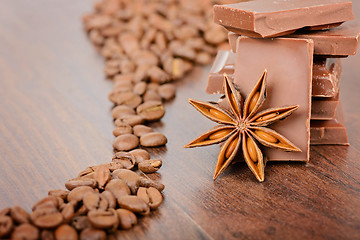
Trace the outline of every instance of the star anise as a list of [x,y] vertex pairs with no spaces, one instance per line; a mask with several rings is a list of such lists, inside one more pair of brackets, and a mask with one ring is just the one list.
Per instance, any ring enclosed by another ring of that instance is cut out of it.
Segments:
[[275,131],[266,127],[274,123],[287,117],[300,107],[297,105],[269,109],[259,112],[259,111],[265,100],[266,96],[266,85],[267,69],[263,74],[244,102],[239,92],[225,74],[224,79],[224,84],[225,96],[230,106],[229,110],[220,107],[217,103],[211,102],[205,102],[189,99],[189,101],[198,111],[211,120],[221,124],[206,132],[185,146],[189,148],[194,147],[206,146],[224,142],[219,152],[214,176],[214,180],[226,169],[233,160],[241,146],[242,150],[242,154],[249,168],[260,182],[264,181],[264,170],[266,161],[257,143],[259,143],[265,146],[285,151],[302,151],[283,136]]

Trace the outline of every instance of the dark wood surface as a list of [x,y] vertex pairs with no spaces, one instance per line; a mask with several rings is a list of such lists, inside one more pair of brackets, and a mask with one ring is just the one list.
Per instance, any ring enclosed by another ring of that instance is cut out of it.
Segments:
[[[341,84],[341,96],[351,147],[323,146],[311,147],[311,159],[309,163],[268,163],[266,170],[266,179],[264,183],[258,183],[244,163],[235,164],[214,183],[212,177],[219,146],[195,149],[184,149],[183,145],[213,125],[186,102],[189,97],[204,100],[215,99],[204,92],[208,68],[197,68],[186,79],[179,81],[176,99],[166,104],[167,113],[161,122],[153,125],[168,137],[169,142],[166,147],[152,150],[152,156],[162,158],[164,163],[157,177],[167,186],[164,192],[165,202],[156,212],[140,220],[140,224],[131,230],[118,232],[125,239],[347,239],[360,239],[360,98],[360,55],[343,60],[343,78]],[[20,205],[29,210],[33,203],[47,194],[48,189],[63,188],[63,183],[88,166],[109,161],[112,155],[113,125],[110,112],[112,106],[106,97],[112,85],[103,75],[103,61],[86,37],[82,28],[81,15],[92,10],[92,1],[53,1],[39,0],[35,1],[1,0],[0,5],[0,207]],[[354,0],[354,10],[360,19],[360,3]]]

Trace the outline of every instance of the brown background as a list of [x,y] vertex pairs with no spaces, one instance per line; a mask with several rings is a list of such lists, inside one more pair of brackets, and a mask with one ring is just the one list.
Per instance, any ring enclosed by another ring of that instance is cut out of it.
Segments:
[[[166,186],[164,193],[165,201],[158,211],[140,220],[140,225],[129,231],[119,232],[121,236],[131,239],[219,239],[230,238],[257,239],[261,238],[274,239],[360,239],[360,96],[360,56],[345,58],[341,94],[351,147],[327,146],[311,147],[311,161],[307,163],[269,163],[266,169],[266,182],[259,184],[244,163],[234,165],[216,181],[211,181],[218,151],[218,146],[198,149],[182,149],[183,145],[213,125],[193,109],[187,102],[188,97],[204,100],[213,98],[204,93],[208,68],[198,68],[178,84],[177,98],[168,104],[166,115],[156,127],[168,136],[169,142],[166,147],[152,151],[154,157],[160,157],[165,161],[158,176]],[[113,126],[110,111],[112,106],[107,97],[112,84],[105,80],[102,71],[103,61],[88,40],[82,28],[81,15],[92,10],[92,1],[52,0],[23,1],[0,0],[0,208],[16,205],[24,206],[28,210],[35,201],[46,195],[49,189],[63,188],[63,183],[88,166],[109,161],[112,155]],[[360,19],[360,3],[354,0],[354,10]]]

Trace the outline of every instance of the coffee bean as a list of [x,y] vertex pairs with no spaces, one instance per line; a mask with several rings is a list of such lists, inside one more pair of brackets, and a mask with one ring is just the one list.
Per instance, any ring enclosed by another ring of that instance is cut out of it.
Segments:
[[100,194],[100,198],[102,199],[106,199],[106,200],[108,203],[108,208],[115,208],[116,206],[116,199],[113,194],[109,191],[104,191]]
[[107,166],[110,171],[111,172],[117,169],[119,169],[126,168],[119,162],[112,162],[104,164]]
[[141,116],[137,115],[125,115],[115,120],[115,126],[122,126],[123,123],[127,124],[131,126],[135,126],[136,125],[141,124],[145,121],[144,120]]
[[[95,210],[99,208],[100,200],[100,194],[96,192],[89,192],[85,194],[83,198],[83,203],[86,208],[91,211],[91,210]],[[106,207],[104,210],[106,210],[107,206]]]
[[54,233],[56,240],[76,240],[78,239],[78,235],[75,229],[69,225],[65,224],[64,224],[62,225],[61,225],[56,229]]
[[72,220],[75,214],[73,213],[75,212],[74,205],[72,203],[69,203],[65,204],[65,205],[61,211],[61,213],[63,216],[64,222],[66,223],[70,223]]
[[75,229],[79,231],[86,229],[91,227],[91,225],[89,221],[87,216],[76,216],[78,217],[74,217],[72,221],[72,227],[73,225]]
[[142,187],[138,189],[137,196],[145,201],[150,207],[153,210],[157,209],[161,204],[163,200],[162,194],[155,188],[154,187],[146,188],[145,188]]
[[110,171],[108,167],[104,164],[102,164],[95,170],[94,175],[94,179],[97,183],[99,189],[104,189],[104,187],[106,184],[111,178]]
[[30,216],[32,223],[38,227],[43,228],[53,228],[61,224],[63,220],[63,216],[62,215],[57,209],[47,208],[41,208],[41,209],[34,210]]
[[137,114],[147,121],[155,121],[160,119],[164,116],[165,112],[165,111],[164,107],[160,101],[147,101],[142,104],[138,106],[136,110]]
[[143,187],[150,188],[148,187],[153,187],[160,191],[161,193],[165,187],[164,185],[158,182],[150,180],[150,179],[143,177],[141,177],[140,180],[140,186]]
[[133,132],[132,127],[128,124],[122,122],[120,123],[119,123],[117,127],[112,131],[114,132],[112,132],[115,137],[125,134],[131,134]]
[[138,213],[144,215],[149,214],[150,210],[149,206],[148,205],[145,201],[138,197],[133,195],[129,195],[127,196],[123,196],[117,199],[117,201],[120,207],[131,211],[135,213]]
[[38,209],[46,208],[50,208],[57,209],[59,205],[59,201],[57,197],[52,196],[48,196],[40,200],[33,205],[32,210],[34,211]]
[[168,83],[160,86],[158,90],[158,93],[162,99],[167,100],[169,100],[175,97],[176,92],[176,88],[174,84]]
[[212,59],[211,55],[209,53],[205,52],[201,52],[197,53],[197,54],[195,59],[196,63],[203,65],[207,65],[211,63]]
[[19,206],[14,206],[11,210],[10,215],[15,222],[19,224],[25,223],[29,223],[29,215],[24,209]]
[[106,190],[112,193],[116,199],[117,199],[123,196],[130,195],[130,190],[128,186],[123,180],[119,179],[113,179],[106,185],[105,190]]
[[66,200],[67,198],[67,194],[68,196],[69,191],[64,190],[60,189],[55,189],[57,190],[51,190],[48,192],[48,196],[52,196],[62,198],[60,199]]
[[[146,150],[142,149],[135,149],[129,152],[129,153],[133,155],[135,159],[136,163],[137,164],[138,164],[143,161],[146,160],[150,159],[150,155]],[[143,126],[141,125],[136,125],[139,126]]]
[[145,102],[150,101],[161,101],[161,98],[158,93],[153,90],[147,90],[144,95],[143,97],[143,101]]
[[135,94],[142,95],[145,93],[147,86],[147,84],[145,82],[141,81],[142,82],[137,82],[139,83],[135,84],[133,91]]
[[71,190],[77,187],[84,186],[88,186],[92,188],[95,188],[97,185],[97,183],[95,179],[86,178],[82,177],[77,177],[79,178],[76,178],[69,180],[65,183],[65,187],[69,190]]
[[39,239],[39,230],[34,226],[30,224],[26,223],[24,223],[15,228],[11,235],[11,239],[18,239],[31,240],[35,240]]
[[119,224],[119,228],[124,229],[129,229],[133,227],[133,226],[137,224],[137,219],[136,215],[132,212],[126,209],[117,209],[116,211],[118,216]]
[[8,235],[12,230],[13,226],[13,222],[11,218],[11,217],[4,215],[0,215],[0,237],[4,237]]
[[106,232],[102,230],[98,229],[87,228],[82,231],[80,235],[80,240],[106,240]]
[[136,162],[134,155],[133,155],[129,152],[116,152],[112,160],[114,162],[119,163],[124,167],[122,168],[128,169],[132,169],[134,166]]
[[136,108],[142,101],[142,98],[138,95],[130,91],[126,92],[122,92],[118,94],[112,98],[109,97],[109,100],[118,105],[123,105],[128,106],[132,108]]
[[165,71],[160,68],[156,66],[152,66],[148,71],[148,74],[150,78],[150,81],[158,83],[164,83],[170,80],[170,75],[165,72]]
[[116,229],[118,225],[118,217],[116,211],[113,209],[109,209],[108,211],[100,210],[93,210],[89,211],[88,216],[88,218],[90,222],[94,228],[106,229],[111,228]]
[[[90,166],[88,167],[82,171],[78,174],[78,177],[82,177],[87,176],[94,173],[94,172],[97,167],[98,166]],[[92,178],[91,176],[90,178]]]
[[10,214],[11,208],[9,207],[7,207],[1,210],[0,211],[0,216],[5,216]]
[[40,234],[40,239],[49,240],[55,240],[55,238],[54,234],[52,230],[48,230],[44,229],[46,230],[42,230]]
[[141,136],[140,140],[140,144],[145,147],[156,147],[164,145],[167,143],[167,139],[162,133],[156,132],[152,132]]
[[135,194],[139,185],[140,180],[140,176],[136,173],[130,170],[124,169],[117,169],[119,170],[115,170],[112,174],[113,178],[123,180],[128,186],[133,194]]
[[139,137],[140,137],[145,134],[151,132],[153,132],[153,129],[150,127],[143,125],[135,125],[133,128],[134,135],[138,136]]
[[94,192],[94,189],[88,186],[79,186],[81,187],[74,188],[74,189],[70,191],[67,198],[68,202],[73,202],[71,201],[77,202],[82,201],[84,196],[87,192]]
[[126,151],[131,150],[135,148],[139,145],[139,139],[135,135],[129,134],[124,134],[124,135],[117,136],[113,143],[113,146],[116,150],[121,151]]
[[159,159],[154,159],[150,160],[145,160],[138,164],[138,169],[145,173],[153,173],[159,170],[162,165],[162,161]]
[[135,113],[134,109],[128,106],[124,105],[119,105],[115,107],[114,107],[112,111],[112,117],[115,119],[122,117],[120,116],[129,115],[134,115]]

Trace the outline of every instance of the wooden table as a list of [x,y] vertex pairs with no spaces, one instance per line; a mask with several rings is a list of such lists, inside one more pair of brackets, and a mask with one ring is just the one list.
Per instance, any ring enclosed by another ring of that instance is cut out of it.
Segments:
[[[323,146],[311,147],[311,159],[309,163],[268,163],[266,170],[266,182],[259,184],[244,164],[235,164],[214,183],[212,176],[218,151],[218,146],[198,149],[183,149],[183,145],[213,125],[192,108],[187,102],[188,97],[205,100],[214,99],[204,93],[208,68],[198,68],[183,80],[179,81],[176,99],[166,105],[167,112],[162,121],[154,126],[168,137],[169,141],[166,147],[152,150],[153,157],[161,157],[164,163],[157,177],[167,186],[164,192],[165,201],[158,211],[140,220],[140,224],[130,231],[120,232],[125,239],[288,239],[360,239],[360,94],[360,55],[343,60],[343,79],[341,85],[341,95],[351,147]],[[0,5],[0,82],[0,208],[19,204],[29,210],[33,203],[47,194],[48,189],[63,188],[63,183],[88,166],[108,161],[112,158],[113,125],[110,112],[112,106],[106,97],[112,85],[103,75],[103,61],[87,38],[82,28],[81,15],[92,10],[92,1],[45,1],[25,1],[1,0]],[[360,3],[354,0],[354,10],[360,19]]]

